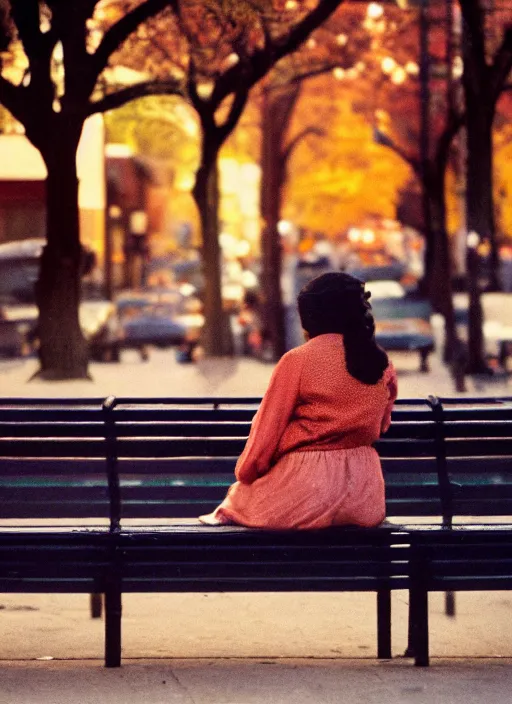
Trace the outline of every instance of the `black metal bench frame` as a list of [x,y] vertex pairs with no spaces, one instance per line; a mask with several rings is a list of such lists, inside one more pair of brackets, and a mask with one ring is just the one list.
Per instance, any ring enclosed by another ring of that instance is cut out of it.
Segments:
[[[441,526],[428,530],[424,527],[385,526],[374,529],[331,529],[323,531],[256,531],[237,528],[210,528],[171,523],[164,529],[149,525],[142,528],[121,527],[123,504],[119,465],[123,442],[116,415],[117,404],[141,403],[141,399],[116,399],[112,396],[102,402],[102,424],[93,431],[104,439],[96,457],[104,458],[108,476],[109,526],[102,529],[63,529],[59,530],[0,528],[0,563],[10,564],[10,571],[0,577],[0,587],[15,592],[39,591],[45,574],[49,580],[43,591],[99,592],[105,594],[105,663],[109,668],[121,665],[121,594],[130,591],[374,591],[377,595],[377,657],[391,658],[391,589],[411,589],[409,653],[419,666],[428,664],[428,590],[448,590],[448,605],[453,608],[453,580],[436,581],[431,546],[443,546],[455,532],[477,536],[476,529],[452,528],[458,487],[450,475],[450,461],[448,409],[456,400],[428,398],[429,424],[416,424],[409,440],[411,451],[429,439],[430,471],[434,465],[438,481],[433,489],[438,495]],[[432,508],[424,507],[426,493],[421,486],[417,494],[405,495],[403,510],[410,509],[410,515],[432,515]],[[195,414],[196,419],[213,417],[221,405],[242,401],[234,399],[171,399],[195,406],[209,402],[213,409]],[[177,440],[181,452],[208,446],[208,438],[199,442],[185,436]],[[467,415],[472,419],[502,418],[502,409],[480,412],[469,409]],[[240,451],[244,439],[217,436],[213,442]],[[16,410],[45,401],[10,400],[11,408],[6,416],[16,418]],[[467,567],[466,585],[490,585]],[[176,412],[184,421],[178,425],[183,434],[195,413]],[[487,546],[502,536],[497,530],[485,532]],[[512,399],[504,399],[507,405],[505,424],[512,420]],[[70,408],[80,400],[46,400]],[[11,431],[24,443],[22,425]],[[418,400],[401,401],[403,407],[418,405]],[[243,399],[245,405],[257,404],[260,399]],[[425,416],[411,411],[408,416],[413,420]],[[508,436],[504,446],[505,460],[509,455]],[[502,533],[510,537],[510,528],[502,527]],[[159,428],[151,429],[157,443]],[[148,406],[162,399],[146,399]],[[492,568],[499,573],[499,558]],[[425,574],[433,574],[430,582],[423,579]],[[500,433],[499,419],[493,432]],[[381,453],[386,457],[386,439]],[[68,571],[61,575],[63,563]],[[393,424],[388,435],[393,438]]]

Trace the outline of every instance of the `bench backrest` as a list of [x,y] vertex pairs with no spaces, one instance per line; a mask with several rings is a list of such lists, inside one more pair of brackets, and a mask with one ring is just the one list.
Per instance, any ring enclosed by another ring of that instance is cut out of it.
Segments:
[[[194,517],[211,510],[223,497],[233,478],[234,463],[244,446],[260,398],[111,399],[103,400],[7,400],[0,403],[0,518],[109,517],[114,527],[121,518]],[[512,515],[512,399],[429,399],[398,400],[388,433],[377,444],[387,483],[387,516],[441,516],[449,524],[453,515]]]

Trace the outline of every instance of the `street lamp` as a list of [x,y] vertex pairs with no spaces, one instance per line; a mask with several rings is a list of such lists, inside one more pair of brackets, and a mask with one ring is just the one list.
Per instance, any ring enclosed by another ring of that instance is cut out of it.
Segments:
[[483,329],[483,313],[480,295],[480,283],[479,279],[480,259],[478,248],[481,242],[481,238],[477,232],[472,231],[468,233],[466,241],[467,249],[466,261],[467,269],[467,282],[469,299],[468,314],[469,354],[469,368],[473,373],[478,372],[487,372],[489,371],[486,365],[481,368],[481,361],[479,351],[484,348]]

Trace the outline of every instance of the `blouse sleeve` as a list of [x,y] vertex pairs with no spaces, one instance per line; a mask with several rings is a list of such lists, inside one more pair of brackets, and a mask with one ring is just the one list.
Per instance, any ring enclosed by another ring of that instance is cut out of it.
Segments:
[[253,419],[249,436],[244,449],[237,462],[235,469],[236,480],[246,484],[250,484],[270,470],[271,460],[277,449],[280,439],[293,412],[299,396],[299,391],[302,363],[293,350],[283,356],[276,366],[271,377],[269,385],[258,410]]
[[385,373],[387,377],[388,401],[383,416],[381,424],[381,434],[384,434],[388,430],[391,423],[391,414],[394,403],[397,397],[398,388],[397,383],[397,377],[395,369],[391,362],[390,363]]

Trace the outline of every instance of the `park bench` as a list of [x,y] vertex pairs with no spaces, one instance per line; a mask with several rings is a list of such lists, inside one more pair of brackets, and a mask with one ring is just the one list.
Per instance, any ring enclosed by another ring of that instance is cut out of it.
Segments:
[[[437,399],[432,407],[438,423],[438,461],[444,484],[444,511],[442,525],[402,526],[409,533],[410,565],[409,651],[414,655],[417,666],[429,665],[428,594],[435,591],[448,593],[448,602],[453,591],[487,591],[512,589],[512,554],[510,548],[512,537],[512,421],[512,398],[497,399]],[[471,517],[471,523],[462,523],[459,517]]]
[[[81,400],[9,399],[0,403],[0,592],[101,593],[105,595],[105,665],[118,666],[121,661],[121,597],[126,592],[309,591],[365,591],[377,593],[377,656],[391,658],[391,590],[413,588],[409,647],[418,664],[425,664],[425,597],[419,593],[410,553],[419,549],[414,537],[451,534],[454,515],[498,516],[512,514],[510,443],[512,420],[512,400],[400,400],[394,409],[392,426],[378,445],[386,477],[388,517],[406,521],[407,525],[388,525],[374,529],[336,528],[319,531],[263,531],[233,527],[209,528],[190,520],[210,510],[221,500],[233,478],[234,461],[243,448],[259,399],[85,399]],[[410,524],[421,516],[437,528]]]

